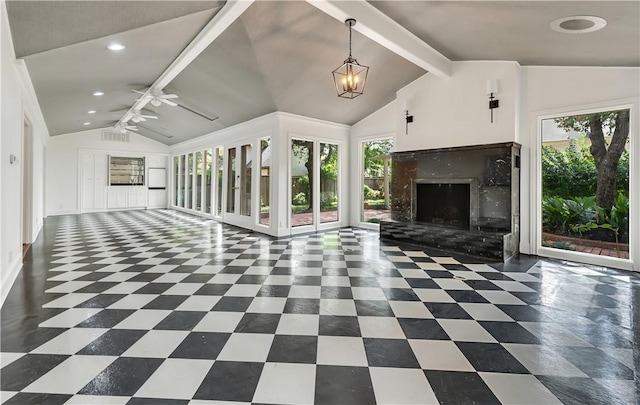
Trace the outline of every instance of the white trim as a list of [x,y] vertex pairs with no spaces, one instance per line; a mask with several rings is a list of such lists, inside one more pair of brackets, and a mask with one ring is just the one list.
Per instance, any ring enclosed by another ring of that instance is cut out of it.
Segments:
[[[530,178],[534,196],[531,208],[530,237],[533,242],[531,248],[533,254],[561,259],[629,270],[640,271],[640,212],[638,202],[640,198],[640,169],[640,131],[638,127],[638,117],[640,113],[640,98],[626,98],[582,105],[563,107],[540,111],[535,111],[530,114],[531,128],[531,169]],[[542,144],[542,120],[566,116],[587,114],[628,108],[630,112],[629,133],[630,152],[629,189],[629,260],[550,248],[542,246],[542,213],[540,208],[542,195],[542,165],[540,144]]]
[[12,263],[9,264],[9,269],[5,272],[5,276],[0,286],[1,302],[3,305],[5,301],[23,266],[22,255],[22,249],[21,251],[17,254]]
[[58,210],[50,211],[48,212],[48,216],[53,216],[72,215],[78,215],[80,214],[79,210],[75,209],[67,209],[65,210]]

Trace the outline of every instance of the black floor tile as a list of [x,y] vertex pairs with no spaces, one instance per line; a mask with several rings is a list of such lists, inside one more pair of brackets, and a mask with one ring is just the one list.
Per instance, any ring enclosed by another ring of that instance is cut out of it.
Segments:
[[173,311],[159,323],[153,329],[160,330],[192,330],[202,319],[206,314],[206,312],[190,311]]
[[291,286],[277,285],[263,285],[259,291],[256,297],[288,297],[290,290]]
[[317,346],[318,336],[309,336],[275,335],[270,351],[268,355],[267,362],[287,363],[298,363],[315,364],[316,362]]
[[222,297],[216,304],[211,311],[217,311],[240,312],[245,312],[248,308],[253,300],[253,297]]
[[409,285],[413,288],[432,289],[440,289],[440,287],[436,282],[429,278],[407,278],[406,280]]
[[461,306],[456,303],[439,303],[425,302],[424,304],[436,319],[473,319]]
[[126,296],[125,294],[101,294],[88,300],[76,306],[76,308],[105,308],[109,306],[118,301]]
[[352,299],[353,297],[352,291],[350,287],[341,287],[325,286],[321,286],[321,298],[326,299]]
[[439,371],[435,371],[425,370],[424,372],[438,400],[441,405],[458,405],[467,404],[490,405],[501,405],[501,403],[477,373],[467,372]]
[[502,345],[493,343],[459,342],[455,343],[472,365],[476,371],[483,372],[514,373],[512,374],[529,374],[529,371],[505,349]]
[[191,332],[173,352],[170,356],[172,358],[199,359],[210,359],[215,360],[228,340],[231,334],[225,333],[199,332]]
[[18,393],[7,401],[2,403],[5,405],[27,405],[25,404],[61,405],[67,402],[73,395],[54,394],[36,393]]
[[376,403],[375,397],[369,372],[366,367],[355,367],[318,365],[316,369],[316,378],[315,405],[322,405],[347,404],[354,405],[370,405]]
[[188,405],[190,401],[188,400],[169,399],[149,398],[137,398],[133,397],[125,405]]
[[319,314],[320,304],[320,299],[292,298],[288,298],[285,305],[284,309],[284,313],[309,314]]
[[108,331],[93,341],[76,354],[83,355],[119,356],[123,353],[143,336],[148,332],[144,330],[135,330],[113,329]]
[[487,303],[490,302],[475,291],[467,290],[447,290],[448,295],[450,295],[456,302],[461,303]]
[[435,319],[423,319],[403,318],[399,318],[398,321],[404,332],[405,336],[409,339],[445,340],[450,340],[450,338],[444,330]]
[[136,311],[132,310],[110,309],[103,309],[103,310],[86,320],[75,326],[77,327],[96,328],[111,328],[119,323]]
[[500,343],[536,344],[541,344],[539,339],[519,324],[514,322],[499,322],[482,321],[478,322]]
[[354,316],[338,316],[320,315],[319,326],[319,335],[336,336],[349,336],[360,337],[361,335],[358,318]]
[[161,359],[120,357],[112,363],[100,373],[79,392],[81,394],[92,395],[132,396],[156,370],[164,360]]
[[609,391],[603,390],[590,378],[548,376],[537,376],[537,379],[555,395],[563,404],[568,405],[602,404],[611,405],[629,405],[628,403],[612,395]]
[[67,359],[69,356],[60,355],[38,354],[28,354],[11,363],[5,367],[0,371],[0,386],[2,391],[20,391]]
[[275,334],[280,318],[280,314],[247,313],[246,313],[237,326],[234,332],[239,333],[258,333]]
[[176,284],[170,283],[150,283],[140,288],[133,294],[161,294]]
[[171,295],[161,295],[154,299],[143,307],[143,309],[158,309],[173,310],[183,303],[189,296]]
[[393,317],[394,315],[393,311],[390,306],[388,302],[384,301],[370,300],[356,300],[355,303],[356,308],[356,312],[358,316],[374,316]]
[[195,399],[225,401],[238,401],[251,402],[254,395],[263,366],[263,363],[216,361],[204,379],[202,383],[193,397]]
[[583,372],[592,378],[607,379],[616,379],[633,380],[635,372],[597,348],[587,347],[575,347],[563,346],[554,348],[555,351],[559,353]]
[[421,368],[407,340],[403,339],[382,339],[364,338],[364,344],[369,366],[374,367],[416,368]]

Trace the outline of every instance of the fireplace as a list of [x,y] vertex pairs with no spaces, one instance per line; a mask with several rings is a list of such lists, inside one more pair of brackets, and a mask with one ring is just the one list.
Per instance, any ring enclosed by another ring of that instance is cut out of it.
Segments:
[[414,244],[424,247],[488,258],[504,260],[518,252],[519,242],[519,178],[520,146],[514,143],[488,144],[416,151],[396,152],[392,154],[391,209],[391,219],[380,221],[380,235],[382,239]]
[[432,184],[416,184],[416,221],[421,222],[442,225],[462,229],[469,229],[470,225],[470,184],[434,183]]

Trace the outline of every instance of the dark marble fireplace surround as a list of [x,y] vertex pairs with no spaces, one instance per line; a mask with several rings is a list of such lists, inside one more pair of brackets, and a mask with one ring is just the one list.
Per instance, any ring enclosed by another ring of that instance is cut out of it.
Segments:
[[406,242],[463,254],[501,260],[505,260],[518,252],[519,243],[520,155],[520,145],[513,143],[494,144],[392,153],[391,210],[391,220],[380,221],[380,238]]

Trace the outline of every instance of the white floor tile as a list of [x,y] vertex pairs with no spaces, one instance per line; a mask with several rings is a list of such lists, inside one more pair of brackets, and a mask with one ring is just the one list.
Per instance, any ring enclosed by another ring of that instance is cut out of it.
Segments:
[[422,369],[427,370],[465,371],[476,371],[453,341],[428,340],[418,340],[410,339],[409,343]]
[[317,364],[328,365],[357,366],[367,367],[368,363],[364,346],[363,339],[359,337],[327,336],[318,336]]
[[84,302],[98,295],[94,293],[71,293],[63,296],[47,303],[43,305],[43,308],[71,308]]
[[248,313],[282,313],[287,299],[282,297],[256,297],[251,303],[247,310]]
[[373,287],[351,287],[352,292],[354,300],[385,300],[387,299],[384,293],[381,288]]
[[236,284],[231,286],[231,288],[223,295],[234,297],[255,297],[262,287],[262,285],[252,284]]
[[480,372],[479,374],[500,401],[504,404],[533,405],[560,405],[563,403],[556,397],[539,381],[533,375],[524,375]]
[[362,337],[378,338],[405,339],[405,335],[396,318],[388,317],[364,316],[359,316],[358,319]]
[[345,316],[357,316],[355,304],[353,300],[343,299],[320,299],[320,315]]
[[290,290],[288,297],[291,298],[298,298],[319,299],[321,296],[321,286],[293,285]]
[[293,275],[269,275],[266,280],[265,279],[264,285],[292,285],[295,278]]
[[439,287],[445,290],[474,290],[470,286],[463,281],[462,280],[442,278],[433,279]]
[[100,280],[102,282],[123,282],[128,280],[134,277],[140,273],[132,272],[115,272],[105,277]]
[[395,368],[385,368],[371,367],[369,370],[377,404],[401,404],[405,405],[414,404],[431,404],[438,405],[439,403],[422,370]]
[[397,318],[408,318],[429,319],[433,319],[433,316],[430,312],[422,302],[396,301],[389,301],[389,304],[393,310],[394,314]]
[[165,360],[149,379],[145,382],[135,394],[134,397],[177,399],[191,399],[199,387],[214,362],[213,360],[177,359],[170,358]]
[[474,320],[481,321],[500,321],[513,322],[513,319],[506,314],[493,304],[479,303],[458,303],[468,314],[472,316]]
[[69,281],[51,288],[45,291],[47,293],[70,293],[94,283],[92,281]]
[[516,281],[496,280],[492,280],[491,282],[496,285],[502,289],[506,291],[517,292],[536,292],[535,290],[521,283]]
[[212,277],[209,281],[206,282],[209,284],[233,284],[242,276],[238,274],[216,274],[216,275]]
[[126,296],[112,304],[107,308],[112,309],[140,309],[159,296],[158,295],[152,294],[132,294]]
[[405,278],[430,278],[430,276],[422,269],[398,269],[399,273]]
[[108,331],[108,329],[98,328],[73,328],[64,332],[35,349],[30,353],[55,354],[62,354],[71,355],[76,353],[103,334]]
[[479,323],[473,320],[449,319],[438,319],[437,321],[451,339],[455,341],[468,342],[474,342],[495,343],[497,342],[493,336],[486,331]]
[[199,332],[221,332],[232,333],[235,329],[244,315],[242,312],[231,312],[216,311],[207,313],[195,327],[193,330]]
[[126,281],[128,282],[123,282],[105,291],[104,294],[130,294],[134,292],[148,284],[147,282],[132,282]]
[[450,303],[455,303],[456,301],[445,291],[437,289],[423,289],[417,288],[413,290],[419,298],[424,302]]
[[314,402],[315,386],[315,365],[309,364],[267,363],[264,367],[252,401],[257,403],[274,404],[311,404]]
[[3,352],[1,353],[0,354],[0,368],[3,368],[8,365],[22,357],[27,353],[9,352]]
[[550,375],[566,377],[587,377],[587,375],[581,371],[571,363],[548,347],[540,345],[516,344],[508,344],[506,343],[502,345],[525,367],[533,374],[538,375]]
[[27,392],[41,392],[61,394],[74,394],[79,391],[97,375],[117,358],[116,356],[72,356],[28,386],[22,391]]
[[345,287],[350,287],[350,282],[349,277],[345,276],[322,276],[321,283],[322,286]]
[[319,329],[319,315],[299,314],[282,314],[277,327],[276,334],[287,335],[309,335],[314,336],[318,335]]
[[249,334],[238,333],[234,333],[229,339],[216,359],[221,360],[255,362],[266,362],[267,357],[274,337],[274,335],[253,333]]
[[172,312],[169,310],[148,309],[150,310],[140,309],[135,312],[116,325],[113,329],[125,329],[146,330],[150,330]]
[[162,295],[192,295],[197,291],[204,286],[204,283],[178,283],[163,292]]
[[182,311],[210,311],[217,303],[221,297],[217,296],[198,295],[194,295],[189,297],[178,306],[175,310]]
[[526,305],[525,303],[513,295],[506,291],[482,290],[476,291],[490,302],[494,304],[513,305]]
[[163,274],[151,282],[153,283],[179,283],[185,278],[189,276],[189,273],[167,273]]
[[122,355],[122,357],[160,358],[168,358],[169,356],[190,332],[186,331],[154,330],[150,330],[127,350]]
[[71,308],[45,321],[38,325],[40,327],[67,328],[71,328],[103,310],[100,308]]
[[91,272],[85,271],[65,271],[67,272],[57,273],[51,273],[49,274],[54,276],[49,277],[48,280],[53,281],[71,281],[90,273]]

